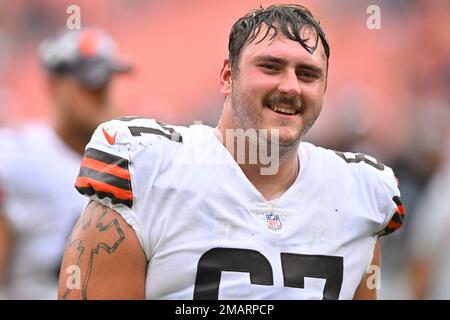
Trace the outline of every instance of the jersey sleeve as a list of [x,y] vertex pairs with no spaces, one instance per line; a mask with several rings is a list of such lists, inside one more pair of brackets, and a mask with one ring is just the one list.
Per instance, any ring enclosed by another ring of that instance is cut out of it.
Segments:
[[129,212],[133,206],[133,190],[131,181],[130,166],[130,162],[134,145],[132,138],[125,128],[120,122],[114,120],[109,122],[102,124],[97,128],[87,146],[80,166],[80,170],[77,178],[75,184],[76,189],[82,194],[98,201],[106,205],[119,212]]
[[110,121],[102,124],[97,128],[86,148],[80,167],[79,173],[75,183],[75,188],[82,194],[109,207],[119,213],[134,230],[145,251],[146,247],[142,237],[142,231],[140,227],[139,206],[147,195],[158,172],[162,156],[161,134],[168,134],[155,120],[130,117]]
[[376,197],[377,207],[380,214],[385,217],[379,230],[375,234],[379,236],[385,236],[399,229],[403,224],[405,213],[405,209],[401,201],[401,197],[398,180],[395,176],[393,170],[385,165],[383,171],[371,172],[372,176],[373,187],[378,189],[374,193]]
[[383,236],[391,233],[398,229],[402,226],[405,214],[405,210],[400,199],[400,192],[397,180],[392,169],[370,156],[361,153],[341,152],[335,151],[336,154],[350,166],[346,168],[358,177],[358,194],[366,209],[364,214],[372,223],[371,229],[374,235],[379,236]]

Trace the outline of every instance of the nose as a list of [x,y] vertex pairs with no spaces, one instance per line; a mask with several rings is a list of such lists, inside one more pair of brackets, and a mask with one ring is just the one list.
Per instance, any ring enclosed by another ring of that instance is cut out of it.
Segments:
[[284,94],[291,96],[296,96],[300,95],[301,91],[299,80],[297,77],[295,70],[286,70],[283,74],[280,81],[279,86],[279,91]]

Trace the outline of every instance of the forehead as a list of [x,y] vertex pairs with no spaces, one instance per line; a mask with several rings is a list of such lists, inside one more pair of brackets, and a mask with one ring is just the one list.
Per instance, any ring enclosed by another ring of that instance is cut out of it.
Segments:
[[275,31],[271,29],[265,38],[267,26],[263,25],[257,37],[252,42],[248,43],[242,48],[241,55],[241,62],[250,61],[248,60],[256,59],[261,56],[272,56],[295,63],[309,63],[324,67],[326,64],[326,55],[323,46],[314,29],[310,27],[303,27],[300,32],[300,36],[308,46],[314,47],[317,41],[319,42],[315,51],[311,54],[299,43],[286,37],[279,27],[277,37],[273,37]]

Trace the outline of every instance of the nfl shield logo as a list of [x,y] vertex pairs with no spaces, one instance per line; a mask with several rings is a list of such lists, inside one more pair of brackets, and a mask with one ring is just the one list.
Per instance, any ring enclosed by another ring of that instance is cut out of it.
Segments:
[[272,213],[268,214],[266,214],[266,219],[267,227],[272,230],[278,230],[282,228],[282,224],[280,218],[280,216]]

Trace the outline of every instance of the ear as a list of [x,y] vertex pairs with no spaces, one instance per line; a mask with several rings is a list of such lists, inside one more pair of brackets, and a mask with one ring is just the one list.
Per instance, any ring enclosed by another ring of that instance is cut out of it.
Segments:
[[220,91],[223,95],[227,96],[230,95],[231,91],[231,86],[232,82],[231,75],[231,65],[229,59],[230,58],[225,58],[220,73],[220,77],[219,81],[220,85]]

